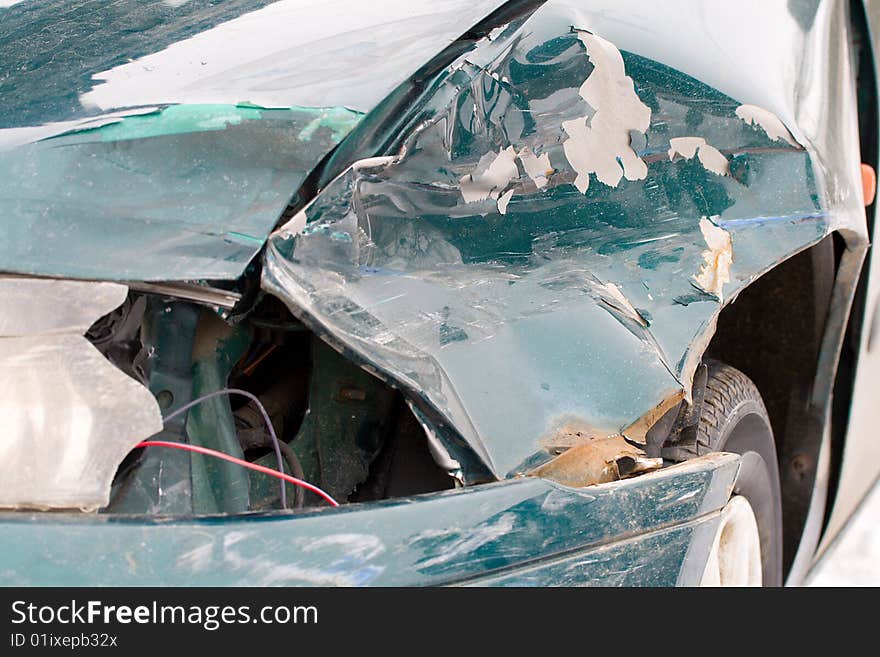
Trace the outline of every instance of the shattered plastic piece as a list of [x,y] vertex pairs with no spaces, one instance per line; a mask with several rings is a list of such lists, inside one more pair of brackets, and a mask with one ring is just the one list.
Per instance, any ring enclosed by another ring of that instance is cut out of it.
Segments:
[[644,451],[630,444],[621,436],[612,436],[593,440],[573,446],[552,460],[532,470],[528,475],[545,478],[566,486],[577,488],[619,480],[662,467],[663,462],[662,458],[648,458]]
[[762,128],[771,140],[777,140],[781,139],[796,147],[800,148],[800,144],[796,142],[788,129],[776,115],[769,111],[755,105],[743,104],[736,109],[736,115],[750,125],[756,125]]
[[[125,300],[126,288],[117,284],[4,276],[0,278],[0,338],[66,333],[84,334],[97,318],[106,314],[119,306]],[[89,303],[71,302],[86,297]]]
[[702,137],[681,137],[670,139],[669,159],[674,161],[676,154],[691,160],[696,154],[703,167],[719,175],[727,175],[729,171],[729,165],[726,157],[717,149],[709,144]]
[[510,23],[506,23],[492,29],[486,36],[489,41],[495,41],[508,27]]
[[709,249],[703,252],[702,256],[705,262],[698,274],[694,276],[694,280],[701,289],[717,297],[719,301],[723,301],[723,284],[730,282],[730,268],[733,261],[732,241],[729,233],[703,216],[700,221],[700,228]]
[[4,278],[0,280],[0,417],[3,423],[0,438],[0,507],[27,508],[77,508],[91,511],[108,503],[111,482],[121,461],[140,440],[162,430],[160,410],[152,394],[105,359],[82,335],[91,323],[121,304],[126,299],[127,287],[110,283]]
[[586,48],[594,69],[581,86],[578,94],[596,111],[593,115],[562,122],[562,127],[569,137],[563,144],[566,157],[578,174],[574,184],[580,192],[585,193],[589,186],[589,174],[594,172],[599,181],[615,188],[623,175],[629,180],[643,180],[647,174],[647,166],[630,145],[630,131],[645,133],[650,125],[651,109],[638,98],[632,79],[626,75],[621,53],[613,44],[586,31],[579,31],[578,36]]

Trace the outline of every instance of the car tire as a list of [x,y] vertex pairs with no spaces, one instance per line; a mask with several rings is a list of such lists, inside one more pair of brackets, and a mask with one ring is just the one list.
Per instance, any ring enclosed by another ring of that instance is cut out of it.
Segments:
[[[749,569],[748,564],[736,563],[748,559],[749,533],[753,534],[755,525],[760,543],[760,579],[756,582],[767,586],[780,586],[782,582],[782,549],[781,496],[776,448],[771,423],[757,387],[744,373],[719,361],[704,360],[707,370],[706,386],[699,421],[696,429],[695,456],[713,452],[729,452],[742,455],[742,460],[730,501],[723,511],[707,569],[718,558],[722,569],[727,565],[733,581],[726,582],[722,572],[721,583],[744,584],[743,574]],[[726,548],[736,554],[718,555],[719,545],[722,551]],[[737,540],[725,541],[736,533]],[[749,519],[749,506],[755,521]],[[758,546],[753,548],[757,556]]]

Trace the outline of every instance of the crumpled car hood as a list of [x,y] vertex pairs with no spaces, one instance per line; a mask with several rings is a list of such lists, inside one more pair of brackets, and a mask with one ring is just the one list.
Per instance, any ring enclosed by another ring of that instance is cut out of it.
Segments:
[[[722,307],[765,271],[838,230],[854,245],[866,241],[855,124],[839,118],[856,116],[846,47],[829,54],[828,45],[842,43],[842,3],[825,2],[812,8],[755,2],[747,10],[688,2],[551,1],[498,27],[438,74],[398,121],[392,145],[358,150],[356,143],[387,93],[500,2],[379,3],[301,3],[285,0],[247,14],[256,4],[230,2],[228,17],[187,15],[189,2],[164,16],[184,21],[157,41],[162,50],[132,44],[125,60],[106,58],[72,76],[76,104],[10,110],[0,134],[0,176],[11,182],[0,195],[0,213],[8,238],[0,244],[0,269],[30,274],[124,280],[236,278],[264,244],[297,188],[338,143],[347,157],[313,200],[268,238],[261,284],[328,342],[403,391],[423,423],[436,461],[465,483],[527,474],[570,447],[609,437],[642,442],[649,427],[690,393],[691,382]],[[262,35],[284,17],[294,32],[253,40],[246,34]],[[25,2],[5,11],[38,11],[57,3]],[[392,7],[415,18],[388,23]]]
[[500,0],[399,1],[363,2],[351,1],[241,0],[219,3],[118,0],[75,6],[60,0],[27,0],[0,10],[0,219],[5,237],[0,244],[0,270],[39,275],[114,280],[234,279],[241,275],[310,171],[394,88],[500,4]]

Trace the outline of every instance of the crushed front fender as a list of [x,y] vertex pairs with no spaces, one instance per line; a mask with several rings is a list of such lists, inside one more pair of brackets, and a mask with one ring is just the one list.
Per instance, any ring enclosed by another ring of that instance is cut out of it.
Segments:
[[[438,431],[465,481],[483,476],[475,460],[498,479],[525,473],[576,443],[618,435],[640,443],[659,412],[690,396],[691,381],[722,307],[762,273],[839,229],[855,248],[864,248],[865,231],[858,170],[858,142],[852,121],[840,125],[816,110],[825,88],[852,111],[853,90],[824,63],[823,38],[841,28],[839,5],[823,2],[806,26],[769,8],[746,11],[735,30],[713,9],[712,34],[692,33],[683,47],[677,23],[659,18],[663,7],[630,2],[624,19],[613,3],[580,3],[557,0],[501,27],[443,71],[411,109],[398,139],[385,150],[351,165],[268,241],[262,284],[327,339],[405,391]],[[705,48],[711,61],[727,56],[717,71],[679,55]],[[803,53],[817,65],[811,78],[786,72]],[[758,30],[759,39],[744,39],[748,26],[779,20],[779,31]],[[732,52],[767,69],[741,70]],[[640,42],[634,35],[640,28],[653,36]]]

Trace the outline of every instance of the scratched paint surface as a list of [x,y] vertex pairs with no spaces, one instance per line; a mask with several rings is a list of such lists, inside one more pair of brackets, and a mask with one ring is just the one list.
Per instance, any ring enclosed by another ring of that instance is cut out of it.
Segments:
[[0,270],[31,274],[111,280],[236,279],[245,271],[307,175],[369,110],[497,6],[502,0],[320,0],[188,0],[28,0],[0,10]]
[[316,163],[357,124],[362,114],[343,108],[307,108],[267,109],[244,105],[174,105],[148,113],[124,117],[96,128],[69,132],[0,152],[0,178],[5,182],[0,197],[3,239],[0,243],[0,269],[32,274],[92,278],[131,279],[234,278],[257,253],[292,196]]
[[[383,155],[347,169],[308,206],[270,238],[263,285],[286,300],[292,309],[390,378],[415,391],[443,424],[452,425],[496,476],[510,476],[550,457],[542,447],[563,427],[594,437],[619,433],[665,399],[690,386],[690,379],[723,301],[779,261],[822,238],[829,226],[809,152],[760,112],[740,110],[742,103],[672,68],[632,52],[621,51],[579,19],[564,2],[557,1],[484,40],[445,71],[415,107],[398,143]],[[467,460],[459,445],[449,441],[450,452]]]
[[[690,567],[701,572],[708,551],[686,551],[687,540],[699,527],[710,526],[731,492],[739,462],[736,455],[715,454],[630,480],[579,490],[532,478],[384,502],[299,513],[246,514],[233,517],[146,522],[123,517],[66,514],[38,515],[0,513],[0,585],[161,585],[336,586],[440,585],[491,575],[512,577],[517,583],[617,584],[621,582],[649,584],[672,583]],[[532,567],[536,558],[570,557],[577,551],[577,563],[561,575],[552,563],[544,573],[518,572],[520,566]],[[639,555],[639,547],[647,547],[656,564],[622,579],[616,570],[621,564],[646,562]],[[650,538],[644,545],[627,539],[646,532]],[[113,545],[113,549],[95,554],[94,545]],[[650,533],[658,527],[666,528],[664,534]]]

